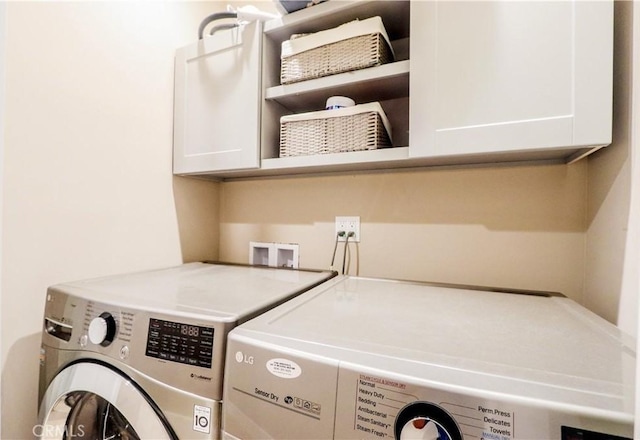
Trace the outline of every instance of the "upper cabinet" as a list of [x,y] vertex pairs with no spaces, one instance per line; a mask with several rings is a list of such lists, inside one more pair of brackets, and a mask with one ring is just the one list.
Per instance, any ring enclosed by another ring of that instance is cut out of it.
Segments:
[[[174,173],[221,178],[364,170],[421,166],[526,161],[571,162],[611,142],[613,39],[613,1],[526,1],[351,1],[331,0],[265,23],[261,31],[258,25],[245,26],[216,41],[218,33],[178,52],[176,59],[176,88]],[[284,116],[323,110],[328,97],[338,95],[349,96],[358,104],[378,102],[386,115],[393,133],[392,147],[372,150],[280,157],[280,119]],[[331,29],[357,19],[380,16],[396,58],[387,64],[286,84],[280,82],[282,43],[296,34],[306,34]]]
[[429,157],[507,153],[503,157],[561,157],[570,160],[611,142],[612,101],[613,5],[611,1],[512,2],[508,1],[458,2],[418,2],[412,2],[411,19],[412,39],[411,58],[410,151],[412,157]]
[[197,174],[259,167],[261,89],[261,52],[262,36],[260,23],[254,22],[248,25],[224,31],[219,31],[177,51],[175,61],[174,132],[174,159],[173,168],[175,174]]

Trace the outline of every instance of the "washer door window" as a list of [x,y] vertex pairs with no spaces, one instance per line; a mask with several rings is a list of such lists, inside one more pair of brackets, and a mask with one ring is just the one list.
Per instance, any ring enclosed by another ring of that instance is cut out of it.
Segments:
[[65,368],[53,379],[46,392],[41,403],[40,412],[39,439],[125,439],[129,440],[146,439],[174,439],[175,437],[162,419],[158,411],[148,399],[129,379],[107,367],[94,363],[78,363]]

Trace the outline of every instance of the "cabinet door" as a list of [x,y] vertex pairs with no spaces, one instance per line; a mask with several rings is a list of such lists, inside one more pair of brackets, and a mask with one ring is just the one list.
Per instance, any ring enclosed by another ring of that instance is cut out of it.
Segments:
[[611,143],[612,101],[613,1],[579,1],[449,1],[433,2],[411,1],[410,154],[415,157],[511,152],[585,146],[601,146]]
[[174,174],[194,174],[214,171],[253,168],[259,167],[259,148],[261,85],[261,26],[258,21],[242,27],[218,32],[194,44],[177,50],[175,62],[174,154]]

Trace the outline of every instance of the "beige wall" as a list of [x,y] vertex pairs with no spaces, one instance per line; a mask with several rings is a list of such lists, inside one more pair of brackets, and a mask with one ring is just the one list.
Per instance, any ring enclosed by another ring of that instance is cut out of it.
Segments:
[[[638,294],[640,290],[640,234],[640,69],[632,69],[632,109],[630,121],[632,143],[631,150],[631,196],[628,240],[629,246],[627,246],[626,253],[623,288],[623,296],[633,298],[629,300],[622,300],[623,306],[633,310],[628,314],[636,318],[636,335],[640,334],[640,325],[637,321],[639,305]],[[632,29],[633,43],[632,54],[633,66],[640,66],[640,8],[634,7],[632,12],[633,20]],[[636,392],[635,405],[635,421],[640,420],[640,393]],[[640,383],[640,363],[636,362],[636,391]],[[634,438],[640,438],[640,423],[635,423]],[[640,352],[640,340],[637,340],[636,353]],[[630,318],[628,323],[625,323],[625,327],[630,327],[634,324]]]
[[[334,216],[357,215],[361,217],[361,242],[358,247],[359,275],[560,291],[578,300],[582,300],[583,282],[585,210],[587,165],[584,161],[570,166],[541,166],[420,171],[226,182],[221,187],[220,258],[237,262],[248,262],[249,241],[291,242],[300,244],[300,266],[319,268],[329,267],[335,238]],[[350,273],[356,273],[354,264]]]
[[6,63],[6,128],[2,190],[3,208],[2,231],[2,383],[2,439],[29,439],[35,420],[40,331],[46,286],[64,281],[172,265],[191,260],[217,257],[218,184],[171,176],[173,77],[173,56],[176,48],[196,40],[198,23],[210,10],[200,4],[182,2],[14,2],[6,4],[8,24]]
[[[631,135],[632,98],[633,8],[633,2],[619,1],[615,3],[614,106],[613,144],[589,157],[588,188],[587,238],[584,304],[605,318],[618,324],[622,329],[631,334],[637,334],[638,292],[631,287],[624,289],[625,259],[634,258],[627,250],[629,222],[631,182],[631,153],[633,139]],[[635,267],[629,265],[627,270],[637,274],[638,269],[636,260]]]

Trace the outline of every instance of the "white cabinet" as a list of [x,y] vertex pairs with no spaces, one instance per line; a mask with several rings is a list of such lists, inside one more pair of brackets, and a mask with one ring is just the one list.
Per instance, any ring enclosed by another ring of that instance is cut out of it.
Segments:
[[[409,1],[331,0],[266,23],[260,35],[245,30],[241,41],[221,42],[218,50],[210,38],[178,53],[175,76],[182,85],[176,88],[176,141],[174,171],[181,174],[200,174],[218,178],[364,170],[405,167],[525,161],[569,162],[611,142],[613,41],[613,1],[571,1]],[[393,148],[354,152],[279,158],[279,120],[284,115],[322,110],[327,97],[346,94],[358,103],[379,101],[392,124]],[[380,15],[397,55],[394,63],[281,86],[280,82],[280,45],[294,34],[321,31],[354,20]]]
[[415,157],[438,157],[464,155],[503,156],[506,160],[532,157],[572,159],[611,142],[612,102],[613,1],[562,1],[420,2],[411,3],[411,51],[410,156]]
[[222,171],[259,168],[259,154],[261,91],[261,48],[262,36],[260,24],[256,22],[249,25],[216,33],[177,51],[175,62],[174,143],[174,174],[208,174]]

